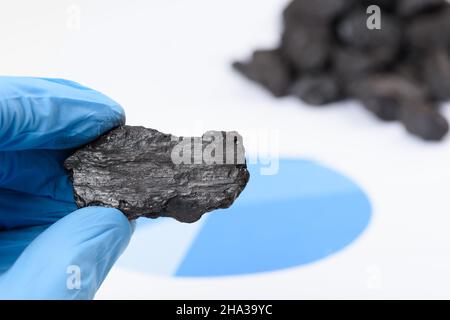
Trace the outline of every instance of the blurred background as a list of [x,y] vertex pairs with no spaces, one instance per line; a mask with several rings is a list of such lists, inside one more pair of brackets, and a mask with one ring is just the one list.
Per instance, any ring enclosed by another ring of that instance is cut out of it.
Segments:
[[[438,143],[427,143],[409,135],[399,123],[381,123],[353,101],[318,109],[306,105],[294,97],[276,99],[231,69],[232,61],[248,57],[255,48],[273,47],[277,44],[281,30],[281,12],[289,1],[279,0],[214,1],[210,0],[138,0],[118,1],[44,0],[37,2],[18,0],[2,4],[0,15],[2,49],[1,74],[67,78],[103,92],[121,104],[127,112],[127,124],[146,126],[177,135],[198,135],[209,129],[236,130],[243,133],[246,148],[257,156],[273,147],[280,159],[279,174],[267,177],[260,174],[261,161],[251,165],[252,177],[248,189],[230,210],[211,214],[197,224],[185,225],[168,220],[140,221],[130,247],[114,268],[98,293],[96,298],[191,299],[197,298],[272,299],[346,298],[450,298],[450,269],[449,140]],[[450,110],[445,106],[443,114],[450,117]],[[288,211],[296,214],[294,218],[283,214]],[[251,135],[259,131],[256,139]]]

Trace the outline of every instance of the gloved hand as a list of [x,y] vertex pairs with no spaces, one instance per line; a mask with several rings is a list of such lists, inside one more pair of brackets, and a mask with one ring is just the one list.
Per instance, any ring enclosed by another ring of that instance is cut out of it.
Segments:
[[132,233],[132,226],[124,215],[116,209],[93,207],[78,210],[74,202],[72,186],[61,164],[74,148],[91,141],[106,131],[123,123],[125,118],[122,108],[115,102],[98,92],[66,80],[16,77],[0,77],[0,298],[25,299],[89,299],[93,297],[112,266],[127,245]]

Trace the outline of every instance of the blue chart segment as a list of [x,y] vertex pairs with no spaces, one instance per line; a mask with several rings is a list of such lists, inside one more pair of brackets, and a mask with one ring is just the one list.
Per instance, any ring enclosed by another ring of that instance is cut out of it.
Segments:
[[184,277],[207,277],[237,275],[271,271],[303,265],[326,257],[342,249],[356,239],[364,230],[370,221],[371,205],[363,191],[349,179],[312,161],[298,160],[281,160],[278,174],[270,176],[260,175],[260,165],[249,165],[251,176],[249,184],[231,208],[207,214],[197,226],[186,226],[173,221],[162,220],[142,223],[137,231],[140,242],[145,241],[146,251],[152,250],[149,241],[160,241],[156,251],[145,257],[142,250],[135,248],[136,254],[125,255],[119,263],[123,266],[153,273],[161,273]]

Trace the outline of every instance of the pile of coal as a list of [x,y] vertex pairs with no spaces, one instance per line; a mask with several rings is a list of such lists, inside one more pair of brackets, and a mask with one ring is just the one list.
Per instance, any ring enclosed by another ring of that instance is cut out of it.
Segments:
[[[450,4],[444,0],[293,0],[283,12],[283,32],[278,49],[255,51],[250,61],[234,63],[234,67],[250,79],[262,85],[276,97],[291,95],[298,97],[308,104],[319,106],[345,99],[356,98],[371,112],[383,121],[400,121],[409,132],[426,140],[441,140],[449,130],[448,122],[439,112],[440,104],[450,98]],[[380,16],[373,10],[373,5],[380,9]],[[378,19],[379,27],[370,25]]]
[[245,152],[240,134],[232,132],[209,131],[199,138],[177,137],[142,127],[122,126],[107,133],[95,141],[77,150],[65,161],[64,165],[73,183],[75,198],[78,207],[99,206],[118,208],[131,220],[142,216],[150,218],[165,217],[172,217],[182,222],[195,222],[205,213],[216,209],[229,207],[245,187],[249,179],[249,175],[245,161]]

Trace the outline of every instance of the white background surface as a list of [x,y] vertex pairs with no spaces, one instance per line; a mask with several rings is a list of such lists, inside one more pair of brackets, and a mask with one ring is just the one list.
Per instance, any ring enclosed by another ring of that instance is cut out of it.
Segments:
[[[254,48],[274,46],[278,38],[280,13],[286,2],[279,0],[205,0],[51,1],[0,0],[1,75],[26,75],[69,78],[103,92],[122,104],[126,110],[128,124],[153,127],[161,131],[181,135],[199,134],[207,128],[244,131],[251,129],[280,130],[280,155],[309,158],[319,161],[346,174],[363,187],[373,203],[373,217],[368,229],[357,241],[336,255],[303,267],[250,276],[202,279],[180,279],[142,274],[115,267],[98,294],[97,298],[316,298],[450,298],[450,169],[450,139],[440,144],[422,142],[408,135],[400,125],[380,123],[354,102],[316,109],[305,105],[293,98],[276,100],[232,71],[229,64],[235,59],[246,57]],[[72,21],[78,10],[80,19],[79,29]]]

